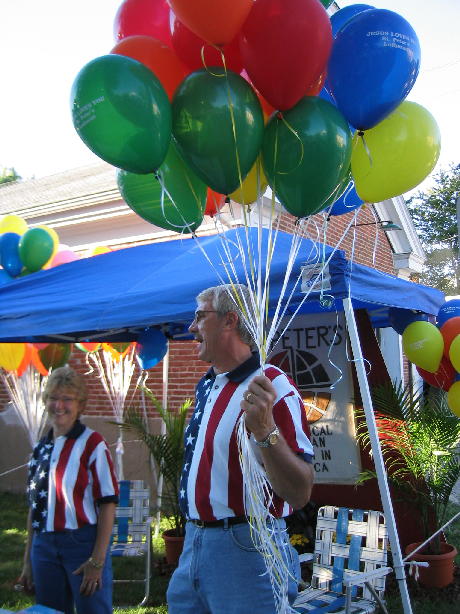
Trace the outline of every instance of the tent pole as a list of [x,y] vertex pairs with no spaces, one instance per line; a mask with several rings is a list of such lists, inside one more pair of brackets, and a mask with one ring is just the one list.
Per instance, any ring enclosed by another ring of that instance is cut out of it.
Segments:
[[381,450],[368,382],[352,303],[350,298],[344,298],[343,303],[347,326],[352,348],[363,406],[370,438],[372,451],[383,509],[385,515],[393,559],[393,566],[400,591],[404,614],[412,614],[412,609],[406,581],[405,570],[400,547],[396,525],[383,458]]
[[[166,408],[168,404],[168,394],[169,372],[169,339],[167,342],[167,351],[163,359],[162,382],[163,386],[162,403],[162,407]],[[159,534],[161,515],[161,505],[163,485],[163,475],[160,473],[157,477],[156,515],[156,519],[154,533],[154,537],[157,538]],[[165,434],[166,430],[165,422],[162,419],[161,428],[161,434]]]

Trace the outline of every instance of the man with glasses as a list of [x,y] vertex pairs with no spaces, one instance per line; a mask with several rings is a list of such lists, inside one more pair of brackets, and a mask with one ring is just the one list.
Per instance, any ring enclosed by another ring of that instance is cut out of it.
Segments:
[[248,435],[260,463],[264,466],[273,491],[272,511],[278,522],[276,539],[280,540],[280,549],[287,554],[292,576],[289,583],[289,597],[291,601],[296,597],[299,568],[297,554],[289,544],[283,518],[308,502],[313,484],[312,449],[302,400],[291,380],[277,367],[266,364],[262,375],[260,360],[247,325],[251,316],[251,296],[246,286],[233,284],[209,288],[198,295],[195,317],[189,329],[197,341],[197,358],[212,365],[197,386],[195,408],[185,435],[185,456],[180,491],[181,506],[187,522],[184,550],[168,589],[168,614],[243,614],[274,613],[276,607],[272,588],[262,556],[254,545],[248,520],[245,514],[243,481],[236,435],[236,425],[243,411]]

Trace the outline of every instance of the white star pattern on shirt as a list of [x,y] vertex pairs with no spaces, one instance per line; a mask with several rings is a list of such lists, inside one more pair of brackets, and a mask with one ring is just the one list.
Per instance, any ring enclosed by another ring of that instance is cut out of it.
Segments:
[[45,448],[49,449],[53,447],[53,444],[45,444]]
[[193,436],[189,435],[186,441],[186,445],[190,445],[192,444],[194,439],[196,439]]
[[32,523],[32,527],[34,528],[38,528],[39,526],[39,525],[38,521],[33,521]]
[[50,455],[48,454],[44,454],[42,458],[44,459],[42,460],[46,460],[48,459]]
[[36,487],[36,483],[33,481],[30,482],[29,490],[34,490]]
[[196,419],[197,420],[199,416],[200,416],[202,412],[200,411],[196,411],[193,417],[193,419]]
[[182,489],[180,491],[180,497],[183,498],[185,497],[185,491],[186,490]]
[[42,517],[46,517],[47,515],[47,510],[44,510],[40,513],[42,513]]
[[42,498],[46,497],[47,495],[46,491],[42,490],[39,492],[39,496]]
[[37,460],[33,458],[31,458],[29,462],[29,466],[32,467],[36,465],[37,464]]
[[39,478],[43,478],[47,476],[45,475],[47,475],[45,471],[42,470],[39,475]]

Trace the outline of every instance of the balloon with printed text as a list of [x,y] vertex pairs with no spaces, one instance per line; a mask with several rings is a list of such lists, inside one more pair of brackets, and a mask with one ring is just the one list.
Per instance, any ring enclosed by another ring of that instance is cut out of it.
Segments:
[[171,114],[170,105],[166,92],[157,77],[143,64],[129,57],[114,54],[94,58],[81,69],[72,86],[71,97],[72,118],[75,129],[82,140],[95,154],[110,164],[131,172],[146,173],[155,171],[165,159],[171,135]]
[[335,39],[329,61],[327,78],[328,88],[348,122],[359,130],[367,130],[375,126],[398,107],[412,89],[418,75],[420,63],[420,47],[417,36],[411,25],[400,14],[384,9],[370,9],[358,13],[339,30]]

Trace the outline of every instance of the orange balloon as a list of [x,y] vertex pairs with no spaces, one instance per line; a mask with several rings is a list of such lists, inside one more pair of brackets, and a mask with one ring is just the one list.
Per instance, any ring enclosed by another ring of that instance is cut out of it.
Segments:
[[207,194],[207,198],[205,210],[205,215],[214,216],[224,205],[226,196],[222,194],[216,192],[208,187]]
[[177,18],[193,32],[200,37],[209,42],[218,45],[224,45],[230,43],[238,33],[252,8],[253,0],[167,0]]
[[460,334],[460,316],[456,316],[449,319],[441,326],[440,331],[444,339],[444,356],[449,357],[450,346],[455,337]]
[[33,365],[34,365],[36,369],[41,375],[45,376],[49,374],[49,370],[45,367],[41,360],[39,353],[40,349],[38,346],[44,346],[46,347],[51,344],[34,344],[32,347],[31,361]]
[[112,54],[117,54],[129,57],[140,62],[150,69],[160,81],[167,94],[170,102],[178,86],[189,72],[170,47],[155,38],[144,35],[135,35],[122,39],[111,51]]
[[32,344],[26,343],[25,346],[25,351],[24,356],[20,364],[17,369],[17,374],[19,377],[22,376],[31,362],[33,348]]

